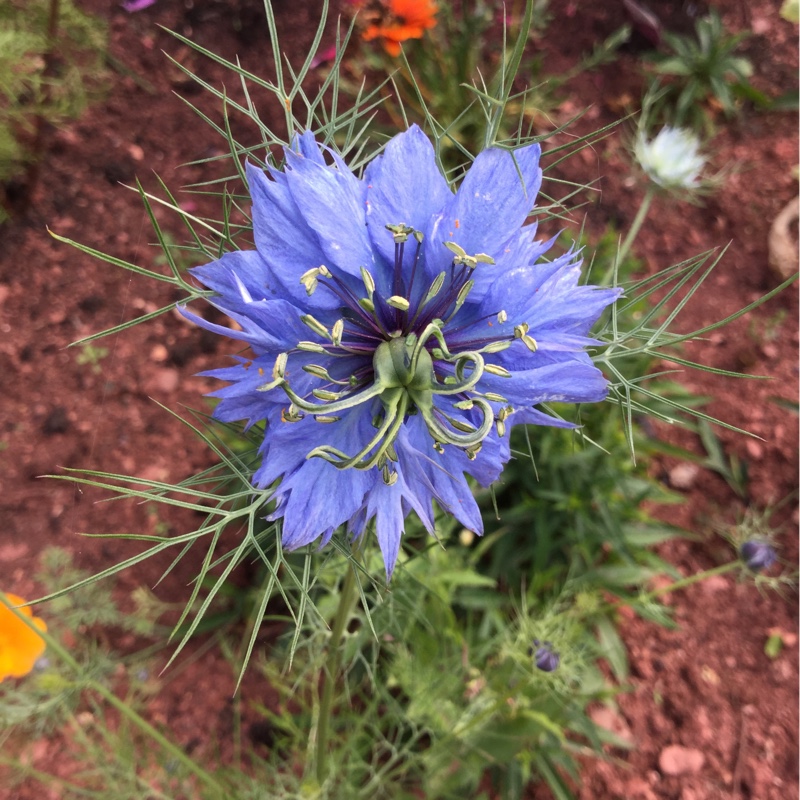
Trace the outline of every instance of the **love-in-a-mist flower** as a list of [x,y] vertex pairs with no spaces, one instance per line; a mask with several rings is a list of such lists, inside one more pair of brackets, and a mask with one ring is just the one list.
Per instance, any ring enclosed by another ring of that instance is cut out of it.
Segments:
[[636,158],[646,175],[655,183],[665,189],[691,191],[700,188],[702,172],[707,161],[700,151],[700,142],[697,136],[690,130],[665,126],[652,140],[648,140],[643,132],[639,132],[634,148]]
[[[4,604],[0,602],[0,682],[11,677],[22,677],[32,670],[37,660],[44,652],[46,646],[44,640],[21,620]],[[46,631],[46,623],[39,618],[33,616],[30,607],[21,607],[18,612],[31,619],[39,630]],[[24,599],[14,594],[6,593],[4,599],[13,606],[19,606],[25,603]]]
[[760,540],[748,540],[741,545],[740,550],[740,556],[748,568],[754,572],[758,572],[769,569],[777,560],[777,555],[773,547],[767,542]]
[[534,240],[536,225],[524,226],[541,183],[540,146],[485,150],[475,160],[455,194],[437,167],[432,144],[416,126],[392,138],[359,179],[337,153],[320,146],[309,131],[299,136],[285,154],[285,169],[247,167],[256,250],[232,252],[192,273],[217,295],[210,301],[238,323],[239,331],[213,324],[185,311],[198,324],[249,343],[253,357],[208,373],[231,383],[214,394],[222,399],[214,413],[222,421],[266,422],[254,484],[259,488],[274,487],[272,519],[283,519],[283,545],[290,549],[328,538],[343,524],[355,539],[372,519],[389,576],[395,566],[406,517],[414,510],[429,531],[434,529],[434,501],[468,529],[482,533],[481,516],[465,476],[485,486],[496,480],[509,457],[509,429],[520,422],[568,426],[535,407],[548,401],[591,402],[605,398],[607,383],[585,350],[591,325],[620,292],[580,284],[580,258],[575,251],[546,262],[540,259],[553,243]]
[[435,26],[436,22],[437,4],[431,0],[372,0],[368,2],[358,2],[368,23],[362,34],[362,38],[366,41],[379,40],[390,57],[399,57],[401,50],[401,43],[408,40],[421,38],[426,30]]
[[554,650],[551,642],[547,641],[541,643],[538,639],[534,639],[532,653],[536,667],[540,670],[546,672],[553,672],[560,666],[560,655]]

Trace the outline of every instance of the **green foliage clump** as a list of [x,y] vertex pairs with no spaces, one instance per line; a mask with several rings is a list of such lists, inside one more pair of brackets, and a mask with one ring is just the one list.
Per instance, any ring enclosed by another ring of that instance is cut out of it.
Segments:
[[102,77],[107,32],[103,22],[84,13],[70,0],[0,0],[0,183],[16,178],[32,161],[42,158],[42,130],[45,125],[53,126],[80,115],[87,103],[92,88]]
[[759,94],[748,84],[754,70],[749,60],[736,54],[737,48],[749,34],[743,33],[732,35],[727,33],[717,11],[712,11],[709,15],[697,21],[694,36],[665,32],[664,40],[672,53],[653,55],[653,69],[658,79],[668,79],[660,96],[658,110],[668,123],[678,127],[685,126],[701,129],[710,123],[713,102],[730,118],[738,111],[740,98]]
[[[531,0],[521,13],[513,8],[506,12],[501,6],[481,0],[468,0],[458,4],[439,2],[435,25],[418,38],[405,40],[400,56],[388,56],[376,43],[360,44],[356,56],[344,62],[348,71],[360,85],[374,75],[385,76],[381,89],[382,111],[391,122],[391,131],[402,129],[412,122],[422,125],[436,136],[441,164],[447,171],[460,169],[464,161],[499,139],[513,138],[514,134],[548,118],[558,104],[558,91],[571,77],[610,61],[630,32],[627,28],[621,29],[596,46],[574,69],[565,74],[546,75],[541,58],[531,55],[528,48],[513,51],[505,45],[514,41],[523,46],[528,38],[540,35],[550,16],[547,0]],[[499,96],[505,96],[504,112],[496,125],[487,125],[487,119],[497,114]],[[357,93],[354,84],[344,80],[343,85],[354,97]]]
[[[114,601],[109,584],[85,583],[81,590],[54,597],[44,611],[50,635],[71,641],[71,654],[80,666],[80,674],[49,651],[39,661],[32,674],[19,683],[11,682],[0,684],[0,729],[13,726],[41,735],[64,723],[75,712],[84,691],[92,681],[107,681],[117,662],[98,641],[98,629],[121,628],[140,635],[152,633],[152,625],[147,621],[122,612]],[[38,583],[53,592],[85,580],[88,574],[75,567],[68,551],[58,548],[49,548],[41,553],[41,566],[36,578]]]

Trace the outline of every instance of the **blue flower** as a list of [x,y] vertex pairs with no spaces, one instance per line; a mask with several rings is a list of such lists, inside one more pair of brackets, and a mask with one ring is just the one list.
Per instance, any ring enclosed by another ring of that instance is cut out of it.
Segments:
[[777,556],[773,547],[766,542],[757,540],[749,540],[742,544],[740,550],[740,556],[748,568],[754,572],[759,572],[763,570],[767,570],[777,561]]
[[535,664],[538,669],[545,672],[553,672],[560,666],[560,655],[554,650],[550,641],[540,642],[538,639],[534,639],[530,654],[533,655]]
[[497,479],[509,457],[509,428],[521,423],[569,426],[535,407],[544,402],[595,402],[606,397],[607,383],[586,352],[591,325],[620,292],[580,284],[580,258],[575,251],[549,261],[540,260],[554,242],[534,241],[536,225],[525,225],[541,183],[538,144],[511,152],[492,148],[478,155],[455,194],[436,166],[433,147],[421,130],[414,126],[391,139],[359,179],[336,153],[318,144],[310,131],[297,136],[282,169],[247,166],[256,249],[228,253],[215,262],[192,270],[196,278],[217,294],[210,301],[238,324],[237,331],[211,323],[184,309],[184,314],[205,328],[247,342],[253,356],[207,374],[228,382],[214,415],[223,421],[265,422],[260,465],[252,479],[257,488],[273,487],[271,519],[283,519],[283,545],[290,550],[319,540],[322,546],[342,524],[355,540],[372,520],[389,577],[395,565],[406,518],[413,510],[429,531],[434,532],[434,501],[467,528],[482,534],[482,519],[465,476],[485,486]]

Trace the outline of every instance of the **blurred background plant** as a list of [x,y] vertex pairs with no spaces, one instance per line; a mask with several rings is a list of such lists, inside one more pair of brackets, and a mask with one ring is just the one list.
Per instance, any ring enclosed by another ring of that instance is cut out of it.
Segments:
[[[456,169],[493,139],[508,139],[518,132],[529,132],[533,125],[545,123],[558,102],[558,90],[571,76],[608,62],[627,37],[629,29],[623,28],[601,43],[567,74],[546,75],[540,58],[528,51],[517,53],[506,44],[535,38],[545,31],[549,15],[547,0],[503,6],[488,0],[467,0],[457,4],[427,0],[353,0],[354,21],[362,43],[356,43],[356,54],[344,62],[350,76],[343,84],[353,96],[357,87],[374,76],[385,77],[381,109],[391,122],[386,129],[397,130],[415,122],[434,130],[440,150],[439,157],[446,170]],[[506,96],[502,122],[497,130],[486,129],[487,114],[497,109],[495,97]]]
[[[699,131],[713,131],[715,117],[721,112],[728,118],[734,116],[745,99],[768,105],[769,100],[750,85],[749,80],[753,74],[753,67],[749,59],[735,54],[740,45],[747,37],[748,33],[728,34],[719,15],[713,8],[709,15],[696,20],[694,34],[663,33],[663,41],[670,53],[654,53],[649,57],[653,74],[649,94],[658,97],[650,112],[663,123],[678,127],[689,127]],[[661,86],[665,91],[655,92]]]
[[39,164],[44,155],[50,130],[67,120],[79,116],[92,94],[103,85],[107,30],[104,22],[83,12],[70,0],[0,0],[0,222],[16,209],[25,210],[39,177]]

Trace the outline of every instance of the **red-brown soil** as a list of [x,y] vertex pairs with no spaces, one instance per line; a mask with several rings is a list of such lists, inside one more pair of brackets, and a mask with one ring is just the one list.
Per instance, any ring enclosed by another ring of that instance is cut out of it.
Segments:
[[[138,195],[123,186],[138,177],[148,190],[155,188],[154,169],[172,189],[212,177],[211,166],[178,167],[223,151],[225,147],[172,92],[184,97],[217,119],[220,104],[205,93],[196,93],[160,51],[165,49],[209,81],[220,83],[222,70],[194,55],[157,27],[159,22],[259,73],[269,67],[260,3],[182,5],[163,0],[141,14],[129,15],[113,4],[89,0],[83,5],[111,20],[111,52],[131,73],[113,75],[108,93],[79,120],[55,133],[30,210],[0,230],[0,366],[5,398],[0,415],[2,506],[5,529],[0,539],[0,587],[31,598],[41,590],[31,578],[40,551],[51,544],[67,547],[79,565],[95,572],[139,550],[136,544],[79,538],[77,532],[153,532],[162,525],[179,532],[193,521],[178,513],[149,516],[141,505],[96,503],[99,493],[38,477],[68,467],[86,467],[175,482],[208,465],[208,451],[164,408],[203,407],[201,395],[212,387],[194,374],[219,363],[216,343],[171,313],[103,342],[109,352],[96,366],[78,364],[70,342],[176,300],[166,287],[91,259],[49,237],[45,228],[152,269],[158,252]],[[797,601],[723,576],[671,596],[679,629],[672,632],[635,619],[622,620],[633,669],[627,692],[620,695],[616,723],[626,725],[636,747],[606,763],[587,763],[581,799],[712,800],[722,799],[787,800],[797,797]],[[796,193],[797,133],[795,115],[747,111],[719,128],[712,159],[717,168],[735,165],[723,189],[700,207],[657,200],[634,248],[651,272],[710,248],[731,244],[723,260],[678,320],[679,330],[696,329],[734,312],[778,284],[768,267],[767,236],[772,219]],[[680,377],[691,390],[713,398],[706,411],[762,438],[756,440],[719,429],[724,448],[749,465],[748,498],[755,509],[772,506],[797,488],[797,415],[773,400],[797,400],[797,295],[793,287],[759,310],[686,349],[687,356],[715,367],[771,376],[770,381],[724,379],[696,371]],[[233,681],[221,656],[208,654],[174,682],[166,682],[151,711],[180,744],[205,752],[196,735],[217,719],[223,736]],[[729,553],[711,528],[735,524],[745,507],[718,475],[701,469],[685,492],[687,504],[669,509],[669,520],[699,534],[698,541],[675,541],[660,552],[685,575],[727,560]],[[632,181],[623,130],[561,167],[558,176],[586,183],[598,177],[600,192],[586,211],[589,229],[598,234],[610,221],[624,232],[641,200],[642,186]],[[729,29],[756,31],[747,44],[758,88],[772,97],[791,88],[797,72],[796,28],[778,18],[775,2],[718,3]],[[629,50],[604,69],[574,79],[552,122],[562,122],[590,102],[595,103],[573,132],[582,133],[617,119],[623,98],[640,96],[639,55]],[[556,17],[539,44],[547,73],[559,74],[625,21],[622,6],[586,8],[552,2]],[[313,37],[317,3],[274,3],[287,51],[300,54]],[[773,517],[782,556],[792,570],[797,561],[797,510],[793,499]],[[658,765],[665,747],[677,744],[703,752],[700,771],[671,778]],[[168,553],[114,579],[121,599],[141,584],[152,586],[172,557]],[[63,738],[32,743],[36,766],[70,772]],[[161,599],[184,600],[191,572],[184,566],[157,588]],[[696,437],[682,430],[657,430],[672,443],[702,453]],[[772,628],[785,632],[785,648],[773,661],[763,647]],[[182,193],[202,213],[216,211],[213,199]],[[28,785],[0,797],[18,800],[43,796]],[[653,465],[654,474],[667,480],[676,461],[665,459]],[[174,220],[157,211],[164,226],[180,239]]]

